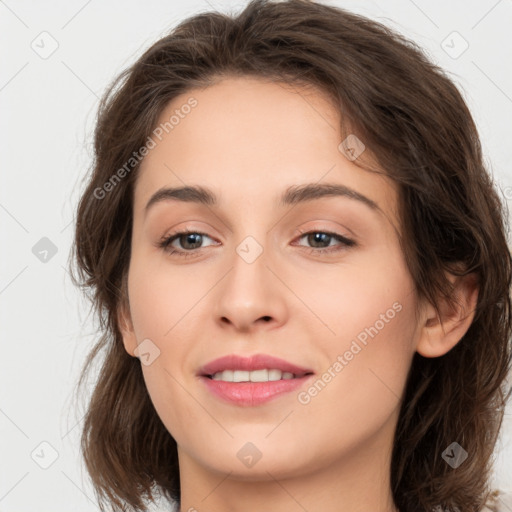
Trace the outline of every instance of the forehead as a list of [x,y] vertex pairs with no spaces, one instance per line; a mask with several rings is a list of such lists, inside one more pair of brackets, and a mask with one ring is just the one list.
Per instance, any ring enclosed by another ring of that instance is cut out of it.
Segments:
[[305,183],[337,183],[360,193],[376,202],[389,216],[396,217],[396,188],[387,177],[363,170],[347,158],[341,149],[340,113],[325,94],[315,89],[270,82],[256,78],[234,77],[224,79],[203,89],[193,89],[174,98],[161,113],[156,129],[158,136],[152,135],[155,144],[145,157],[140,167],[135,190],[135,203],[136,215],[141,215],[151,196],[162,187],[179,187],[199,184],[218,192],[221,204],[224,200],[235,206],[249,205],[262,207],[266,204],[275,205],[286,188]]

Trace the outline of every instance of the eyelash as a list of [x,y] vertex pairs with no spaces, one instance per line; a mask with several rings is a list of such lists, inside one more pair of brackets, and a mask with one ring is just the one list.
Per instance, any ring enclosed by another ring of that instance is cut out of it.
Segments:
[[[336,248],[331,247],[325,248],[311,248],[310,254],[318,254],[335,253],[348,248],[354,247],[357,245],[355,241],[333,232],[317,230],[306,231],[298,230],[300,239],[309,234],[325,234],[341,243],[341,245]],[[163,238],[157,245],[162,249],[171,255],[175,255],[184,258],[196,256],[198,251],[203,248],[188,250],[181,250],[174,248],[170,251],[170,244],[181,236],[189,234],[195,234],[210,238],[208,234],[195,230],[186,230],[177,232]]]

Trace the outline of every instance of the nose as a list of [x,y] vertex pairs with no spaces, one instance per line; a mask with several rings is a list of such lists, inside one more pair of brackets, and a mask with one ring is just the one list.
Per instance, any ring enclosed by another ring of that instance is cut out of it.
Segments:
[[232,260],[232,266],[216,288],[214,312],[216,321],[221,328],[247,333],[257,329],[273,329],[286,322],[288,311],[285,300],[285,293],[286,287],[278,277],[275,269],[270,268],[265,249],[254,261],[236,253]]

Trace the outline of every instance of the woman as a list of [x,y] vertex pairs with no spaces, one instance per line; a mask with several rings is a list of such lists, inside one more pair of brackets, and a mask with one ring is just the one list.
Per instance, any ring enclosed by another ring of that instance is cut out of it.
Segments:
[[160,494],[184,511],[273,510],[408,512],[439,510],[478,511],[491,504],[489,471],[506,401],[505,379],[511,363],[510,254],[506,241],[504,208],[484,166],[475,122],[455,85],[412,43],[380,24],[338,8],[297,0],[276,3],[254,0],[236,17],[210,12],[189,18],[153,46],[111,86],[101,105],[96,131],[94,168],[78,206],[75,245],[78,284],[91,288],[104,333],[88,358],[83,377],[98,354],[105,354],[85,420],[81,448],[99,500],[118,510],[143,510]]

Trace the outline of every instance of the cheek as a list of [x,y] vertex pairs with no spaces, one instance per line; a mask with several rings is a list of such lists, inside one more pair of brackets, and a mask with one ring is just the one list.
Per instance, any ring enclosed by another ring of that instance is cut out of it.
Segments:
[[134,327],[139,339],[149,338],[159,340],[164,343],[180,330],[182,322],[187,323],[193,321],[195,312],[195,307],[212,285],[207,279],[199,279],[196,271],[195,275],[191,268],[183,266],[173,269],[170,265],[160,262],[145,263],[134,258],[129,276],[130,306]]
[[343,266],[320,278],[316,276],[308,290],[303,290],[322,318],[328,323],[334,335],[333,340],[337,340],[337,348],[347,350],[354,339],[363,347],[373,346],[372,353],[379,357],[385,355],[385,351],[394,348],[398,349],[411,340],[415,325],[414,307],[415,303],[414,284],[401,254],[398,248],[382,246],[366,253],[354,264]]
[[187,337],[189,325],[201,325],[198,315],[201,307],[194,307],[213,285],[204,279],[200,280],[183,266],[174,271],[168,266],[159,263],[148,265],[134,256],[128,278],[130,298],[130,307],[135,334],[138,342],[148,339],[154,343],[156,356],[149,365],[141,364],[146,388],[156,411],[173,437],[182,440],[187,429],[197,428],[192,421],[192,416],[184,413],[193,406],[188,389],[190,382],[184,382],[184,362],[190,359],[190,355],[193,345]]
[[[385,300],[383,309],[378,304],[362,313],[355,305],[353,311],[358,320],[351,322],[350,313],[344,315],[346,328],[354,335],[339,335],[335,343],[324,345],[330,363],[299,399],[304,409],[301,417],[307,425],[308,418],[315,418],[314,425],[318,432],[318,444],[324,438],[332,440],[329,449],[338,453],[350,447],[369,442],[386,425],[390,426],[397,419],[402,396],[414,351],[412,340],[415,332],[414,313],[410,303],[404,303],[390,311]],[[380,318],[380,313],[387,315],[388,324]]]
[[413,282],[399,253],[374,259],[359,269],[354,268],[331,283],[331,288],[338,288],[339,292],[324,299],[324,313],[336,336],[329,339],[325,336],[322,346],[330,363],[330,373],[335,375],[314,401],[320,404],[335,403],[341,407],[336,414],[348,421],[358,418],[375,425],[384,420],[397,405],[403,391],[414,352],[417,323],[415,313],[415,298]]

